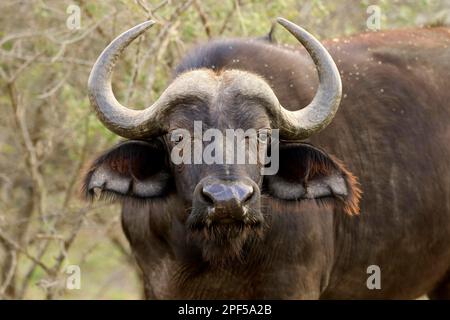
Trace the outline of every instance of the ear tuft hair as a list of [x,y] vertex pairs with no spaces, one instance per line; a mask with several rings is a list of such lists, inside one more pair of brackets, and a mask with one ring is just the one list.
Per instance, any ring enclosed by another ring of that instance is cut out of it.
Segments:
[[85,176],[82,191],[85,196],[88,200],[100,199],[109,201],[120,200],[131,198],[138,202],[145,202],[150,199],[155,197],[159,197],[165,194],[170,186],[171,176],[167,169],[165,161],[165,154],[162,145],[159,141],[135,141],[131,140],[119,144],[111,149],[95,160]]
[[333,156],[329,157],[338,165],[339,171],[343,174],[345,182],[346,182],[347,186],[348,193],[344,200],[342,198],[343,207],[343,211],[350,216],[355,215],[359,215],[360,211],[360,202],[362,195],[362,189],[357,177],[350,172],[343,164],[341,161]]
[[279,172],[274,176],[266,176],[267,181],[266,184],[270,193],[275,197],[286,200],[309,200],[314,199],[318,203],[323,205],[330,204],[340,204],[343,211],[349,215],[355,215],[359,214],[359,203],[362,193],[357,179],[339,160],[320,149],[306,143],[290,142],[280,146],[280,161]]

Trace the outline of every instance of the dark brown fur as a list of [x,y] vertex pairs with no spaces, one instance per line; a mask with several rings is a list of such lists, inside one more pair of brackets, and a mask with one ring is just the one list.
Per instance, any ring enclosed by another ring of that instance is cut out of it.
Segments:
[[[195,183],[203,175],[224,169],[212,166],[204,172],[185,167],[174,168],[176,190],[140,205],[126,197],[123,206],[123,227],[144,275],[147,298],[242,299],[268,298],[285,299],[366,299],[383,298],[396,299],[415,298],[428,293],[434,298],[449,298],[450,246],[450,92],[450,30],[445,28],[423,29],[369,33],[324,43],[340,69],[343,81],[343,98],[340,109],[329,127],[309,140],[324,149],[302,147],[300,155],[292,159],[285,158],[286,165],[280,168],[283,178],[307,184],[310,179],[337,173],[344,177],[348,188],[347,196],[288,201],[275,197],[264,189],[264,181],[258,181],[261,187],[261,208],[265,223],[257,229],[220,229],[191,231],[186,224],[191,209]],[[304,106],[312,99],[317,87],[316,71],[304,49],[290,49],[255,40],[225,40],[208,43],[193,50],[177,68],[176,75],[192,69],[209,68],[218,73],[227,69],[240,69],[260,75],[270,84],[282,104],[293,111]],[[178,121],[200,119],[214,127],[229,125],[242,128],[264,126],[268,119],[254,104],[244,101],[229,104],[226,113],[216,114],[221,101],[213,105],[206,103],[201,112],[191,113],[188,105],[169,120],[176,127]],[[369,290],[366,285],[367,269],[371,264],[381,267],[381,290]],[[219,242],[230,241],[220,248],[216,247],[217,239],[210,243],[211,237],[220,237]],[[236,166],[231,169],[235,175],[250,172]],[[117,168],[126,168],[118,162]]]

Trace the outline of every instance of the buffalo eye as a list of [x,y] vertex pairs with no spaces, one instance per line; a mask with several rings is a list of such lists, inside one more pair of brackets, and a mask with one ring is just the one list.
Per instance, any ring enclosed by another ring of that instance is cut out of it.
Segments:
[[173,144],[176,145],[182,142],[184,138],[184,137],[183,133],[179,132],[174,132],[170,134],[170,142],[171,140]]
[[258,131],[258,142],[264,144],[269,144],[270,142],[271,137],[270,136],[270,131],[266,129],[263,129]]

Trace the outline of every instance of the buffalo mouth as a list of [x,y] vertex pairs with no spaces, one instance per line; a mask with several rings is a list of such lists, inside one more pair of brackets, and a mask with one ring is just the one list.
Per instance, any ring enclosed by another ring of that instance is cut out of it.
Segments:
[[208,214],[208,210],[199,210],[194,207],[191,212],[187,220],[188,234],[188,240],[200,249],[202,254],[203,259],[214,264],[226,264],[232,262],[243,262],[249,249],[257,242],[261,241],[265,227],[264,219],[262,215],[259,211],[249,209],[244,219],[237,219],[230,217],[225,217],[219,220],[210,218]]

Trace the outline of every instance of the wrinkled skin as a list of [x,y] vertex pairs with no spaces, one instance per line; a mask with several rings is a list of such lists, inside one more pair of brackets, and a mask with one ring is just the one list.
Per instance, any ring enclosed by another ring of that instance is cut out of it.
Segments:
[[[131,142],[125,147],[113,149],[95,163],[86,179],[87,190],[92,180],[106,177],[107,181],[135,177],[142,181],[150,181],[144,189],[151,197],[116,191],[122,187],[111,184],[110,192],[123,198],[123,227],[144,276],[146,296],[152,299],[181,298],[234,298],[240,299],[273,298],[279,299],[416,298],[426,293],[432,298],[450,298],[450,122],[450,93],[448,89],[450,78],[450,30],[441,28],[375,33],[324,43],[341,70],[344,97],[339,111],[330,126],[310,139],[311,145],[298,142],[282,142],[279,173],[273,177],[261,177],[257,166],[216,166],[194,165],[174,166],[167,158],[173,145],[165,136],[146,142]],[[244,70],[263,77],[271,86],[283,106],[295,110],[307,104],[314,95],[317,81],[314,66],[304,52],[285,49],[260,41],[230,40],[200,46],[184,59],[176,70],[178,74],[199,68],[212,68],[211,77],[224,85],[216,91],[223,98],[201,103],[187,101],[171,114],[170,123],[187,127],[195,118],[220,129],[249,127],[262,128],[269,125],[268,114],[256,104],[236,100],[236,95],[225,95],[229,86],[224,69]],[[235,177],[248,181],[255,187],[257,199],[249,205],[260,222],[241,230],[235,224],[218,226],[224,230],[234,230],[230,237],[222,235],[220,240],[202,232],[198,236],[189,221],[195,210],[206,210],[197,201],[195,188],[202,180],[211,177]],[[330,190],[346,189],[342,194],[334,192],[316,198],[292,197],[291,192],[310,187],[317,181],[327,184]],[[369,290],[366,285],[369,265],[378,265],[381,270],[381,290]],[[360,187],[364,193],[359,204]],[[105,168],[103,175],[96,174]]]

